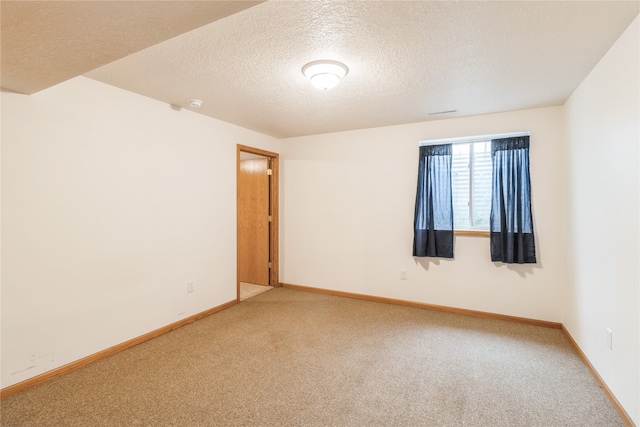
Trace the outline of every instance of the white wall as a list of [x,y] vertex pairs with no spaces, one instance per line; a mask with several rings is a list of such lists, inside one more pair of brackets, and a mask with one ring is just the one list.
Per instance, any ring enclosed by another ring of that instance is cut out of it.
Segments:
[[[85,78],[80,77],[31,96],[2,92],[2,388],[13,384],[236,298],[236,143],[278,152],[280,141],[185,110],[176,111],[168,105]],[[186,294],[186,281],[195,281],[195,293]]]
[[[568,155],[568,186],[569,190],[568,213],[568,240],[569,278],[564,305],[563,323],[637,425],[640,425],[640,361],[639,342],[640,338],[639,317],[640,296],[639,251],[639,211],[640,79],[640,46],[639,17],[631,25],[574,93],[566,104],[566,120]],[[613,330],[613,349],[609,349],[606,344],[606,328]]]
[[[561,316],[561,298],[566,276],[565,245],[563,223],[565,200],[563,142],[564,138],[562,106],[538,109],[288,139],[284,140],[281,156],[283,185],[282,200],[281,281],[286,283],[456,307],[558,322]],[[490,262],[488,237],[456,236],[454,261],[412,258],[413,218],[417,173],[419,140],[531,130],[531,150],[532,199],[538,259],[537,265],[511,266]],[[408,280],[400,280],[400,269],[408,269]]]

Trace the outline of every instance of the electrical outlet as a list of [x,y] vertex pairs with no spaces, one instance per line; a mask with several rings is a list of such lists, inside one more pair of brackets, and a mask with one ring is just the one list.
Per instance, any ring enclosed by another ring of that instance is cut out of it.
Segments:
[[608,328],[607,327],[606,331],[607,347],[612,350],[612,330]]
[[194,292],[195,288],[194,286],[194,282],[192,281],[188,281],[187,284],[187,292],[189,293]]
[[400,279],[403,280],[407,280],[407,270],[405,269],[401,269],[400,272]]

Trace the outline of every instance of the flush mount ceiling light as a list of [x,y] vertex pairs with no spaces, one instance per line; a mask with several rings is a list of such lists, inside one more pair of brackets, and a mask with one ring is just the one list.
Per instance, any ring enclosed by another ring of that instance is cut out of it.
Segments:
[[189,99],[187,102],[188,105],[193,108],[197,108],[201,107],[202,103],[202,101],[198,99]]
[[302,68],[302,72],[311,82],[317,89],[327,90],[335,87],[348,72],[348,68],[343,64],[339,62],[330,60],[319,60],[308,63]]

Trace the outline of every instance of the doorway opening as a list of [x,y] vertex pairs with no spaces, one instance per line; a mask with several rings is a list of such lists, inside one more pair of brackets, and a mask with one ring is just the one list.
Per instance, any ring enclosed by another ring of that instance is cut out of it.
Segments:
[[278,261],[278,166],[279,154],[242,145],[237,145],[237,301],[242,300],[266,290],[279,286]]

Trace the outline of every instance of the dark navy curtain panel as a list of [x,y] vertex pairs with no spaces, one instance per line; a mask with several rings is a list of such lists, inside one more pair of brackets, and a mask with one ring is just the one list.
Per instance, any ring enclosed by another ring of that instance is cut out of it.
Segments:
[[414,235],[413,256],[422,257],[430,257],[453,258],[453,245],[454,241],[452,187],[451,183],[452,153],[451,144],[442,145],[420,146],[420,152],[414,223]]
[[536,263],[534,235],[531,207],[531,198],[529,164],[529,136],[511,138],[497,139],[492,140],[492,153],[493,173],[492,200],[490,222],[490,248],[492,261],[514,264]]

